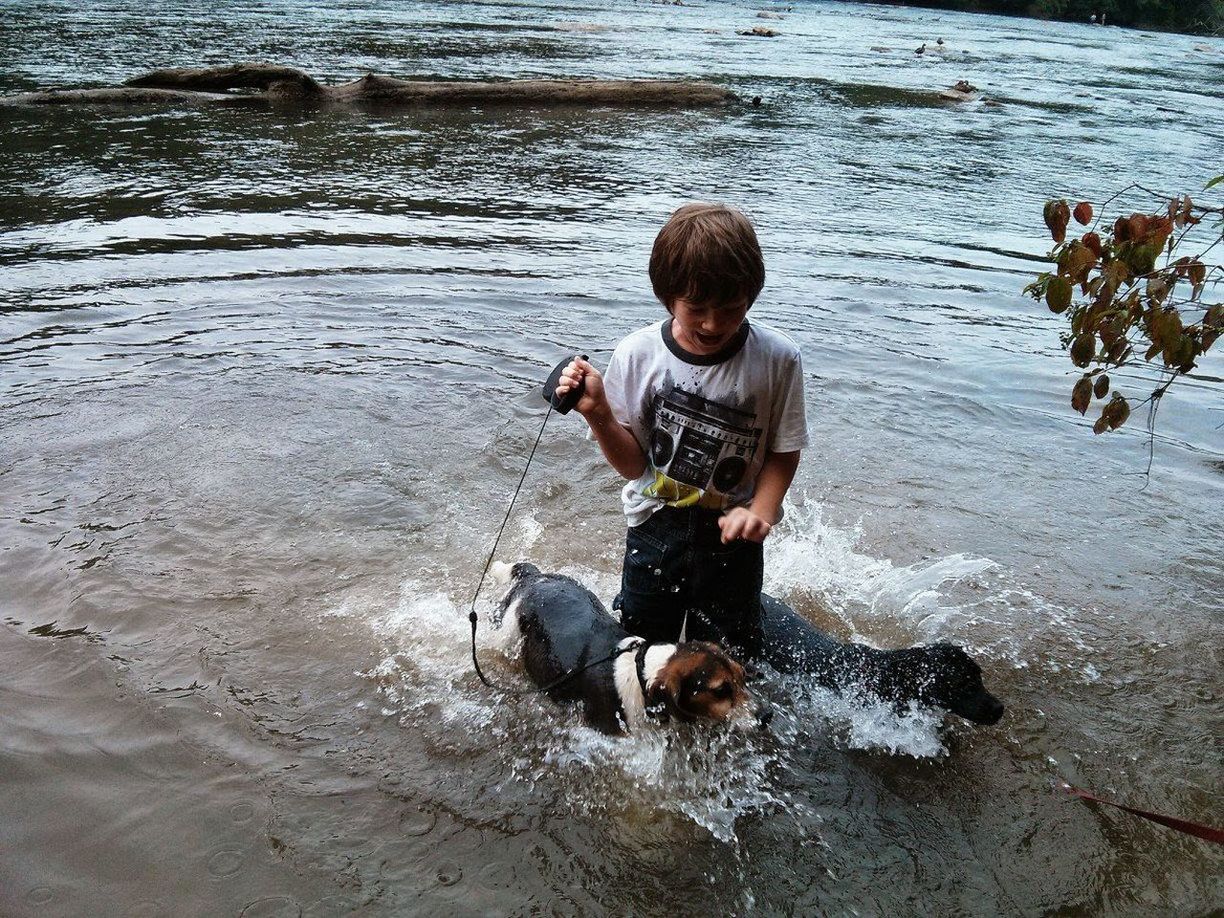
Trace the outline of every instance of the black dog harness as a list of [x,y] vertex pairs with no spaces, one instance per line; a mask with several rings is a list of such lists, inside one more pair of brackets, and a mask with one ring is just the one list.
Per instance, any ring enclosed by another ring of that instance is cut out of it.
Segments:
[[652,643],[643,639],[635,652],[635,664],[637,678],[642,695],[643,707],[647,718],[666,721],[667,716],[662,704],[651,707],[648,703],[648,688],[645,673],[645,660]]

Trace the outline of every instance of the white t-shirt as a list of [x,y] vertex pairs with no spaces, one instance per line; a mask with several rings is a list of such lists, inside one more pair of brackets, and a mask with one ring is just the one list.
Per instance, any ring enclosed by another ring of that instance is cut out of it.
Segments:
[[767,452],[793,452],[808,447],[801,361],[797,345],[785,335],[759,323],[746,321],[734,340],[717,355],[704,356],[688,353],[673,339],[670,317],[627,336],[617,345],[603,379],[615,420],[631,430],[648,459],[644,475],[624,487],[621,498],[629,526],[639,525],[661,506],[699,506],[720,510],[748,503]]

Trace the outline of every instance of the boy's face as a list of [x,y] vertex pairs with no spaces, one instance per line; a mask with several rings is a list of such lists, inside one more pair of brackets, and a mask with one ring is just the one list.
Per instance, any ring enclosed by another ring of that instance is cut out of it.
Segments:
[[725,305],[696,304],[682,297],[678,297],[670,304],[673,317],[672,334],[679,345],[691,353],[703,356],[716,354],[730,343],[744,321],[749,308],[747,300]]

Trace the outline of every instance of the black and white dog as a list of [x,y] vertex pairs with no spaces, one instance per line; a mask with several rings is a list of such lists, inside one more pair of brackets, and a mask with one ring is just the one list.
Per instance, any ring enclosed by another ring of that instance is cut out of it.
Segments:
[[[511,567],[511,584],[500,605],[501,639],[506,646],[522,638],[525,670],[540,687],[622,648],[628,651],[583,671],[548,693],[556,700],[581,700],[587,724],[609,733],[621,733],[641,725],[651,715],[689,720],[728,720],[768,722],[768,714],[747,691],[745,669],[717,645],[696,641],[674,644],[651,644],[630,635],[611,615],[596,596],[570,577],[542,573],[533,564],[521,563]],[[762,661],[781,673],[808,673],[822,686],[839,693],[851,692],[885,701],[901,711],[911,705],[943,709],[977,724],[997,724],[1005,706],[984,688],[979,665],[961,648],[945,643],[894,650],[881,650],[854,643],[842,643],[816,629],[780,599],[762,593]]]
[[500,605],[501,641],[507,646],[522,638],[524,667],[538,686],[546,686],[565,675],[623,649],[621,654],[582,671],[547,693],[556,700],[581,700],[586,724],[607,733],[623,733],[643,725],[649,718],[767,723],[767,718],[747,689],[744,668],[717,645],[696,641],[681,643],[650,643],[629,634],[592,593],[570,577],[542,573],[531,563],[518,563],[511,568],[511,584]]

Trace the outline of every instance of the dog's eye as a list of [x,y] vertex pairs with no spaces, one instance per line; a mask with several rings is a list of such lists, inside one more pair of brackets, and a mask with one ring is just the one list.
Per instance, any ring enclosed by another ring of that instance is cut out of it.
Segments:
[[727,699],[732,696],[733,690],[731,683],[724,682],[715,687],[709,689],[710,693],[719,699]]

